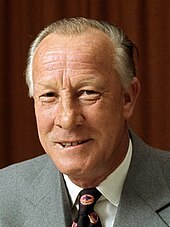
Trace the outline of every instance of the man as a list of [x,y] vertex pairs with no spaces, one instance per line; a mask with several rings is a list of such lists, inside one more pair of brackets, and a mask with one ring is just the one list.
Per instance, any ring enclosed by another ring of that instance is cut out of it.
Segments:
[[114,226],[170,226],[170,153],[153,149],[142,142],[133,132],[128,129],[127,120],[131,117],[140,88],[139,82],[135,75],[135,66],[133,58],[133,52],[134,46],[121,29],[106,23],[82,18],[73,18],[60,20],[44,29],[31,46],[26,74],[30,97],[34,98],[36,117],[39,137],[42,145],[47,154],[37,158],[1,170],[0,179],[0,190],[1,194],[0,203],[0,226],[51,227],[80,226],[79,221],[75,218],[83,203],[89,203],[89,198],[94,199],[91,194],[81,197],[79,206],[79,193],[82,189],[97,188],[101,194],[95,205],[93,215],[89,214],[86,218],[89,222],[97,222],[99,215],[101,224],[94,224],[94,226],[103,226],[107,227]]

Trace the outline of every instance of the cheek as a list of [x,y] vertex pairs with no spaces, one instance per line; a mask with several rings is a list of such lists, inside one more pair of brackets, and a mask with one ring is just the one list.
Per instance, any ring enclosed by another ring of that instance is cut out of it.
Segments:
[[51,144],[49,142],[49,135],[52,130],[53,126],[53,119],[51,118],[51,114],[48,114],[48,112],[43,110],[42,109],[42,108],[35,107],[35,111],[37,126],[38,134],[40,142],[46,153],[49,154],[49,150],[51,149]]
[[54,118],[51,110],[45,109],[41,107],[40,108],[37,104],[37,106],[35,106],[35,113],[37,125],[39,136],[40,134],[44,134],[46,133],[52,129],[54,120],[53,118]]
[[110,102],[103,104],[99,104],[95,106],[92,108],[88,108],[85,113],[86,119],[90,124],[97,128],[101,128],[101,130],[108,131],[115,128],[116,125],[118,125],[124,121],[123,116],[123,107],[122,100],[118,99],[120,100],[114,100],[111,102]]
[[106,109],[103,109],[95,111],[95,113],[92,111],[91,111],[93,114],[91,118],[91,124],[98,132],[98,141],[100,148],[106,150],[110,150],[112,151],[119,141],[124,129],[124,125],[125,123],[123,117],[123,109],[122,104],[121,106],[119,102],[119,105],[108,105]]

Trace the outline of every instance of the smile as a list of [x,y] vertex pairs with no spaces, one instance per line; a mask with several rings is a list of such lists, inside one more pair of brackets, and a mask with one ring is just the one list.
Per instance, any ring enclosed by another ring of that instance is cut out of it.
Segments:
[[76,146],[87,142],[90,140],[84,140],[86,141],[82,141],[68,142],[59,142],[60,146],[61,145],[65,148]]

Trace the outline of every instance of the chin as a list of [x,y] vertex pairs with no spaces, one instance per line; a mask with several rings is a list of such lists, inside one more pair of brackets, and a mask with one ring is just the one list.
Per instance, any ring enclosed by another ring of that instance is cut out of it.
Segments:
[[57,160],[56,162],[55,160],[53,161],[54,163],[61,173],[68,175],[74,175],[78,173],[80,173],[80,172],[82,169],[82,165],[76,165],[78,164],[74,162],[70,162],[72,163],[65,161],[64,163],[63,160],[60,162]]

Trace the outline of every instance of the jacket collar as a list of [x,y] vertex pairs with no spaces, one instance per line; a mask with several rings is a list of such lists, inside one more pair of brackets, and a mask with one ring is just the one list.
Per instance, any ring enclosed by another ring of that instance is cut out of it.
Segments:
[[163,176],[162,171],[156,158],[151,152],[151,148],[143,143],[132,131],[131,135],[133,147],[133,153],[130,167],[124,186],[122,193],[120,202],[114,226],[166,226],[166,225],[159,216],[156,212],[167,205],[170,201],[170,192],[168,187],[165,181]]
[[47,156],[43,164],[46,163],[36,178],[29,187],[25,190],[23,194],[25,195],[23,199],[27,204],[25,212],[28,217],[26,223],[24,223],[24,226],[34,226],[39,227],[39,226],[43,227],[50,226],[50,227],[57,226],[65,227],[67,226],[71,227],[71,217],[70,202],[66,190],[62,176],[50,159]]

